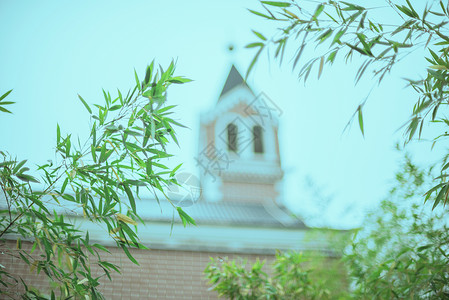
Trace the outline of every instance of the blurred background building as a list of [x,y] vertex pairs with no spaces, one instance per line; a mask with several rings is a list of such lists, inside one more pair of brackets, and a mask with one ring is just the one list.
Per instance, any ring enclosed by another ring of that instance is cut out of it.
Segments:
[[[115,247],[115,241],[104,234],[105,230],[83,220],[82,213],[76,215],[76,208],[72,209],[69,214],[81,228],[88,229],[91,242],[106,245],[111,253],[106,255],[105,259],[120,266],[122,274],[113,274],[111,282],[105,277],[101,280],[102,290],[107,299],[165,299],[215,299],[219,295],[209,290],[203,272],[211,257],[232,259],[239,257],[253,261],[257,259],[267,260],[267,264],[273,261],[277,250],[319,251],[327,253],[327,243],[324,236],[307,237],[309,229],[283,205],[282,188],[282,171],[278,137],[278,117],[283,113],[272,99],[263,93],[252,91],[236,68],[232,66],[213,110],[201,114],[199,150],[196,159],[201,178],[189,173],[181,172],[176,176],[182,187],[170,186],[167,193],[174,203],[182,207],[195,221],[197,225],[184,228],[171,204],[163,200],[159,203],[155,200],[144,199],[137,203],[139,214],[145,221],[145,225],[138,225],[138,234],[143,244],[149,246],[151,250],[130,249],[132,255],[136,258],[140,265],[133,264],[119,248]],[[2,259],[2,265],[13,273],[20,274],[25,281],[44,291],[49,285],[46,276],[32,275],[29,267],[15,258]],[[92,264],[93,271],[101,275],[101,268]],[[15,240],[8,245],[11,249],[15,247]],[[23,246],[32,247],[30,243]]]

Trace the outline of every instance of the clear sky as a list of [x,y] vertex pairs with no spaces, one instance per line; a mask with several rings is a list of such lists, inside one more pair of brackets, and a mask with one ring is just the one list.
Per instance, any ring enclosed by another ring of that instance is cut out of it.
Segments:
[[[177,60],[177,74],[194,79],[192,83],[170,87],[168,95],[169,104],[177,104],[176,119],[190,128],[178,130],[181,149],[174,146],[169,149],[176,156],[171,160],[172,165],[183,162],[185,171],[198,173],[194,158],[198,152],[199,113],[209,109],[215,104],[230,68],[233,63],[244,75],[254,52],[243,47],[256,39],[250,29],[256,29],[268,36],[278,27],[249,13],[247,8],[259,9],[257,1],[45,1],[5,1],[0,1],[0,93],[15,89],[9,98],[18,103],[11,107],[13,115],[0,114],[0,148],[34,163],[41,163],[54,158],[57,122],[65,133],[79,134],[81,141],[89,131],[89,116],[77,98],[78,92],[88,103],[102,103],[102,87],[114,94],[117,88],[127,90],[134,85],[134,67],[141,75],[152,59],[166,67],[172,59]],[[354,87],[354,75],[358,65],[335,64],[331,69],[326,67],[320,81],[313,75],[306,85],[299,83],[288,61],[281,66],[263,57],[248,80],[249,85],[257,92],[264,91],[283,111],[280,120],[280,143],[283,167],[285,172],[285,201],[292,210],[302,216],[312,225],[343,227],[360,226],[365,209],[371,208],[387,194],[402,154],[394,150],[395,143],[402,140],[402,131],[397,129],[408,119],[416,94],[405,86],[402,77],[416,78],[423,74],[426,63],[423,58],[423,51],[419,50],[397,66],[386,80],[372,91],[365,113],[365,139],[361,135],[356,121],[344,134],[343,129],[358,105],[367,95],[373,84],[369,75]],[[431,152],[429,141],[407,148],[423,163],[434,162],[438,156]],[[227,50],[230,44],[236,49],[232,52]]]

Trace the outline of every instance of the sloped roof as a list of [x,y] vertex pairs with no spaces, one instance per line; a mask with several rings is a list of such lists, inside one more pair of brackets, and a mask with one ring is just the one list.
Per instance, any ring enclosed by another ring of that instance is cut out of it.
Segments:
[[[299,219],[293,216],[289,211],[274,204],[268,205],[257,203],[215,202],[200,201],[188,207],[183,207],[183,210],[189,214],[195,221],[199,225],[203,224],[216,225],[243,226],[286,228],[305,229],[305,224]],[[156,201],[143,200],[139,204],[149,209],[139,209],[141,218],[153,221],[171,222],[173,218],[173,207],[166,201],[161,201],[160,208]],[[175,222],[181,221],[175,212]]]
[[[248,203],[228,202],[224,201],[214,202],[208,202],[203,199],[195,203],[183,203],[191,206],[185,206],[181,208],[192,217],[198,225],[202,224],[207,225],[240,226],[278,228],[307,229],[307,226],[298,218],[292,215],[288,209],[274,204]],[[152,199],[143,199],[136,202],[139,215],[142,219],[152,222],[170,222],[174,219],[175,223],[181,221],[174,207],[165,199],[158,202]],[[50,204],[48,207],[52,212],[53,208],[57,213],[72,216],[83,216],[82,208],[75,203],[67,202],[63,206]],[[0,194],[0,209],[6,209],[6,202]]]
[[229,73],[224,86],[220,95],[220,98],[229,91],[236,87],[241,85],[246,87],[250,90],[251,90],[240,73],[239,72],[233,64]]

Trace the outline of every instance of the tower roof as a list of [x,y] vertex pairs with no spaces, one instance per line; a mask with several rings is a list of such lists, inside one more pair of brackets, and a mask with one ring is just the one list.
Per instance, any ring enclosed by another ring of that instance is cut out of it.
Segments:
[[229,91],[236,87],[241,85],[246,87],[252,92],[248,85],[246,83],[244,79],[234,65],[232,65],[231,69],[227,78],[224,86],[220,95],[220,98]]

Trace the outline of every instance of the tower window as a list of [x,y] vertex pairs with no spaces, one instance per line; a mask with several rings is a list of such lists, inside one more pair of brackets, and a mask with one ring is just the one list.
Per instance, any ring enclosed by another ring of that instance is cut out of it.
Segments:
[[263,143],[262,128],[261,126],[254,126],[252,132],[253,130],[253,136],[254,152],[257,153],[263,153],[264,151]]
[[227,145],[228,147],[228,151],[236,152],[237,150],[237,143],[238,139],[237,132],[238,134],[238,129],[236,125],[232,123],[231,123],[227,125],[227,135],[228,141]]

